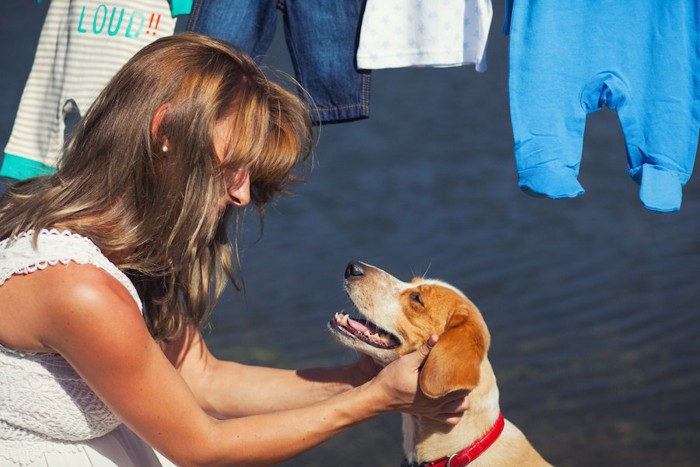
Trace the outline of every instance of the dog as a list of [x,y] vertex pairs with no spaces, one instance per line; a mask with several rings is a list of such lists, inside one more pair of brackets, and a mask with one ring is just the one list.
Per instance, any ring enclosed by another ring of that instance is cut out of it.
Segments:
[[521,431],[501,415],[495,376],[487,356],[490,344],[490,333],[478,308],[458,289],[440,280],[416,277],[409,282],[404,282],[376,267],[360,262],[350,262],[345,269],[345,287],[347,294],[362,318],[352,318],[344,312],[336,313],[329,323],[329,328],[341,344],[366,354],[383,366],[400,357],[417,349],[436,333],[439,337],[419,373],[419,388],[429,398],[437,398],[458,390],[469,391],[469,407],[458,423],[452,427],[424,417],[402,414],[404,459],[403,467],[427,466],[520,467],[551,466],[533,447]]

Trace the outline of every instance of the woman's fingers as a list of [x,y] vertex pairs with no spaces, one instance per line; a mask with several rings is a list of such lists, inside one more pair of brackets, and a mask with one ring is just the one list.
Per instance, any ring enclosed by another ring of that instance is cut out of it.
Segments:
[[421,367],[432,349],[438,340],[438,335],[433,335],[417,350],[401,357],[398,361],[392,363],[379,373],[378,379],[392,392],[396,403],[394,407],[404,412],[427,417],[446,424],[451,425],[457,424],[469,406],[467,391],[455,391],[441,398],[433,399],[422,394],[417,384],[417,377]]
[[416,362],[415,369],[420,369],[422,366],[425,360],[434,346],[438,339],[438,335],[432,335],[428,340],[415,351],[403,356],[402,358],[409,358]]
[[424,352],[424,356],[428,357],[427,356],[432,348],[434,347],[437,342],[439,338],[439,336],[433,333],[423,346],[421,346],[421,351]]

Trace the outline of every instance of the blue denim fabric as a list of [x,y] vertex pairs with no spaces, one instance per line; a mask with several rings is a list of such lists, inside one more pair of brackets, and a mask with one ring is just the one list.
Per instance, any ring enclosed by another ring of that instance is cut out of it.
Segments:
[[317,105],[312,117],[315,122],[331,123],[365,118],[369,116],[370,71],[356,69],[355,57],[364,0],[236,0],[195,0],[186,30],[228,41],[240,47],[258,63],[262,61],[273,39],[276,30],[277,8],[283,12],[285,36],[296,78]]

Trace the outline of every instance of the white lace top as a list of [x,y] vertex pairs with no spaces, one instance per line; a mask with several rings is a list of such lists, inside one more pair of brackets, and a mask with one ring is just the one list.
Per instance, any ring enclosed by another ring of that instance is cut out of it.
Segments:
[[[58,445],[69,450],[72,443],[92,439],[105,435],[119,426],[120,422],[98,398],[65,360],[59,354],[18,352],[0,345],[0,465],[4,457],[25,457],[28,462],[34,453],[44,452],[48,449],[56,450]],[[141,310],[142,305],[133,285],[127,277],[101,253],[98,247],[87,238],[67,231],[43,230],[39,232],[37,248],[33,245],[34,230],[0,242],[0,286],[14,274],[27,274],[61,263],[91,264],[104,270],[120,281],[133,297]]]

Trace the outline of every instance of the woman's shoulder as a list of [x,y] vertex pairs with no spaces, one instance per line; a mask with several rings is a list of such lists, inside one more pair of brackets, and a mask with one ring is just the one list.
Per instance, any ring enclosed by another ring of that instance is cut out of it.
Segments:
[[94,277],[100,277],[106,274],[113,277],[131,296],[133,300],[141,310],[142,306],[135,288],[127,276],[112,263],[89,238],[66,230],[48,229],[43,229],[39,231],[30,230],[1,241],[0,246],[0,286],[11,277],[18,275],[30,275],[39,271],[44,271],[58,265],[67,266],[71,264],[93,266],[84,268],[70,268],[78,274],[82,271],[91,271],[96,267],[103,272]]
[[72,259],[51,261],[40,255],[41,261],[25,263],[24,269],[9,276],[0,287],[0,302],[2,311],[0,318],[0,342],[12,348],[33,352],[50,351],[45,344],[49,335],[66,331],[65,327],[77,324],[84,320],[108,322],[132,314],[138,317],[139,323],[143,325],[140,302],[113,271],[108,271],[100,262],[88,261],[80,262]]
[[75,305],[101,307],[115,301],[124,302],[125,306],[135,307],[138,312],[138,307],[129,291],[125,289],[120,281],[106,270],[91,263],[68,262],[64,264],[59,264],[54,267],[43,269],[39,273],[28,275],[27,278],[33,280],[32,287],[44,291],[51,303],[55,305]]
[[70,263],[40,270],[32,274],[13,277],[0,288],[0,301],[3,310],[0,314],[0,343],[13,349],[31,352],[49,352],[54,349],[46,345],[56,335],[69,335],[72,327],[82,327],[86,323],[104,323],[115,322],[131,315],[137,318],[134,322],[140,326],[144,325],[139,308],[130,294],[117,279],[105,271],[90,264]]
[[139,307],[131,295],[116,278],[104,270],[91,264],[70,263],[47,269],[40,274],[36,274],[36,282],[30,286],[37,291],[46,291],[46,296],[43,302],[43,310],[51,319],[46,324],[51,327],[50,332],[66,325],[70,326],[73,321],[81,320],[87,322],[107,322],[120,320],[129,315],[136,317],[140,326],[144,324]]

